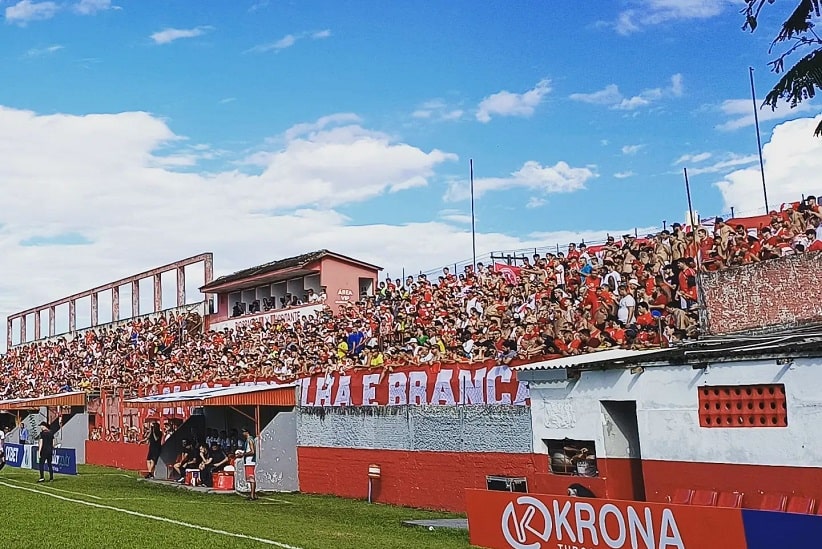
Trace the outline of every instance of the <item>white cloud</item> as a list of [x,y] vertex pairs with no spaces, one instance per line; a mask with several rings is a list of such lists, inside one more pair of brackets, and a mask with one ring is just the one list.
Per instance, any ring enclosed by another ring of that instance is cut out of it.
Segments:
[[575,93],[570,95],[570,99],[586,103],[611,106],[617,104],[622,101],[623,97],[617,85],[613,84],[609,84],[604,89],[590,93]]
[[[778,208],[780,203],[798,200],[802,194],[819,194],[819,175],[822,171],[822,141],[813,137],[814,128],[822,121],[822,114],[813,118],[804,118],[781,123],[774,128],[771,138],[763,147],[763,154],[769,203],[771,209]],[[757,162],[753,166],[737,170],[724,176],[723,180],[716,184],[723,196],[726,209],[733,207],[743,215],[763,213],[764,203],[759,166]]]
[[228,97],[221,99],[217,102],[220,104],[226,104],[231,103],[236,101],[236,97]]
[[495,116],[508,116],[529,117],[533,115],[536,108],[551,91],[551,81],[546,78],[537,83],[535,87],[523,93],[515,93],[504,90],[486,97],[479,103],[476,118],[479,122],[487,123]]
[[119,9],[119,7],[112,5],[111,0],[81,0],[73,6],[73,10],[77,13],[83,15],[93,15],[99,12],[115,9]]
[[31,58],[44,56],[55,53],[65,48],[63,45],[56,44],[47,47],[41,48],[34,48],[30,49],[26,52],[25,57]]
[[637,174],[633,171],[628,170],[628,171],[617,172],[613,174],[613,177],[617,179],[626,179],[632,177],[636,175]]
[[725,172],[729,171],[740,166],[748,165],[758,161],[758,155],[754,154],[750,155],[742,155],[730,153],[725,155],[721,159],[710,165],[702,166],[695,168],[688,168],[689,174],[696,175]]
[[203,35],[214,28],[210,26],[199,26],[194,28],[186,29],[167,28],[157,32],[153,33],[150,37],[155,43],[160,45],[167,44],[180,39],[195,38]]
[[5,8],[5,18],[7,22],[23,25],[31,21],[44,20],[50,19],[59,11],[60,7],[57,3],[50,1],[38,2],[34,2],[30,0],[22,0],[13,5]]
[[695,164],[703,162],[709,159],[713,156],[711,152],[702,152],[704,153],[689,154],[685,154],[679,157],[674,163],[674,165],[689,164]]
[[450,209],[446,209],[442,210],[438,213],[439,218],[445,221],[449,221],[453,223],[462,224],[470,224],[472,220],[470,213],[464,213],[459,210]]
[[464,114],[463,110],[453,106],[449,106],[443,99],[432,99],[421,104],[417,109],[412,112],[411,116],[417,119],[435,121],[453,121],[461,119]]
[[531,209],[539,208],[543,206],[547,203],[546,199],[539,197],[531,196],[526,204],[526,208]]
[[246,53],[263,53],[271,51],[277,52],[291,47],[301,40],[307,38],[314,40],[319,40],[331,37],[331,32],[328,28],[324,30],[294,34],[287,34],[275,42],[260,44],[246,50]]
[[[535,161],[526,161],[521,168],[507,177],[485,178],[475,179],[474,186],[475,199],[488,192],[499,191],[518,188],[545,193],[567,193],[584,189],[587,181],[597,176],[593,170],[588,167],[578,168],[572,167],[564,161],[557,162],[554,166],[544,166]],[[447,201],[458,201],[470,198],[470,183],[466,181],[451,181],[444,198]]]
[[592,104],[607,106],[615,110],[635,110],[652,104],[666,98],[678,98],[684,94],[684,80],[682,75],[678,73],[671,76],[669,86],[645,89],[638,94],[630,97],[624,96],[616,84],[610,84],[601,90],[590,93],[575,93],[568,96],[572,100]]
[[637,7],[620,12],[612,26],[617,33],[624,35],[628,35],[639,31],[646,27],[672,21],[710,18],[721,14],[725,7],[733,4],[735,0],[635,0]]
[[[320,248],[328,248],[382,265],[392,273],[437,267],[470,256],[471,234],[465,223],[464,209],[452,214],[460,217],[401,224],[356,225],[331,207],[372,197],[401,187],[430,180],[439,166],[456,157],[445,152],[424,150],[363,127],[348,115],[330,117],[290,132],[282,132],[259,173],[247,174],[225,168],[208,173],[197,169],[180,172],[162,164],[183,145],[185,154],[209,154],[208,145],[188,145],[160,118],[141,112],[84,115],[41,115],[28,111],[0,107],[0,241],[3,275],[0,279],[0,316],[206,250],[215,252],[217,276],[234,270]],[[502,249],[531,248],[545,244],[542,240],[479,231],[476,244],[480,253]],[[26,241],[41,241],[41,246],[22,245]],[[62,239],[77,245],[56,245]]]
[[[719,131],[731,131],[755,125],[755,119],[753,111],[754,105],[750,99],[730,99],[723,102],[719,108],[722,113],[728,120],[716,126]],[[801,113],[818,112],[822,109],[811,102],[806,101],[793,108],[783,105],[773,111],[770,107],[761,108],[757,105],[759,122],[795,117]]]
[[626,145],[621,148],[622,153],[625,155],[634,155],[646,146],[643,144],[634,144],[632,145]]

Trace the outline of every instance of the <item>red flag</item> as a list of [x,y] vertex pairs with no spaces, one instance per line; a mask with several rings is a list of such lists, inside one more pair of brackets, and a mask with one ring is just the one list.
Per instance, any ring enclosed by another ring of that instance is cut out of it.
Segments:
[[520,275],[520,267],[510,265],[503,263],[494,263],[494,271],[502,274],[508,284],[513,285],[518,284]]

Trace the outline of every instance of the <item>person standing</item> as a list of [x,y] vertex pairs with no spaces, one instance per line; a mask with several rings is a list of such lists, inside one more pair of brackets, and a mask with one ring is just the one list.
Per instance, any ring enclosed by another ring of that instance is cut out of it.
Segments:
[[5,443],[6,433],[9,428],[5,427],[0,430],[0,470],[4,469],[5,463]]
[[49,427],[48,423],[44,421],[40,423],[42,429],[39,436],[38,451],[39,469],[40,477],[38,482],[44,482],[44,468],[46,464],[48,465],[49,477],[49,482],[53,481],[53,467],[52,463],[54,446],[54,434]]
[[250,490],[250,500],[257,500],[255,471],[256,467],[256,441],[247,428],[242,428],[242,435],[245,442],[242,456],[244,459],[244,468],[246,479],[249,484]]
[[148,474],[147,472],[146,478],[150,479],[155,477],[154,476],[156,465],[161,453],[162,439],[162,434],[160,428],[159,422],[153,421],[151,425],[146,439],[148,443],[147,466]]

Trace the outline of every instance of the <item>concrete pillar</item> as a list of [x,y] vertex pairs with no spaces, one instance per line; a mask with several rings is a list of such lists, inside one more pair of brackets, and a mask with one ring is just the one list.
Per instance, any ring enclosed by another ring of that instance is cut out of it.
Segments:
[[7,349],[11,348],[13,339],[12,336],[13,319],[10,317],[8,318],[7,319]]
[[185,286],[186,282],[185,271],[185,267],[177,267],[177,307],[182,307],[186,302],[186,295]]
[[139,280],[135,280],[131,282],[132,286],[132,316],[136,317],[140,315],[140,289]]
[[97,293],[92,293],[90,297],[91,307],[91,326],[94,327],[98,325],[99,321],[99,297]]
[[70,300],[68,306],[69,304],[69,332],[76,332],[76,300]]
[[41,337],[41,312],[39,309],[35,311],[34,322],[35,322],[34,327],[34,339],[38,341]]
[[49,337],[55,336],[56,328],[56,310],[55,306],[49,306],[49,320],[48,333]]
[[119,287],[117,286],[112,288],[111,301],[111,318],[112,322],[116,322],[120,319],[119,300]]
[[24,315],[20,317],[20,343],[22,344],[26,342],[27,324],[27,317],[28,316]]
[[162,311],[162,278],[160,273],[153,275],[153,280],[154,296],[153,294],[154,302],[154,313]]
[[204,284],[210,284],[213,280],[213,255],[209,253],[204,261]]

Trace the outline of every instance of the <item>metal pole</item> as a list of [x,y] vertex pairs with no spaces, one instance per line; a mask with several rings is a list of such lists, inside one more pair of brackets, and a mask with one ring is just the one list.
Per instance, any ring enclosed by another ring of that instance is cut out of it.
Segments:
[[[689,224],[691,227],[692,233],[697,237],[695,238],[698,249],[701,241],[697,230],[698,226],[698,221],[696,227],[694,224],[695,220],[694,219],[689,181],[687,172],[687,168],[683,168],[689,212]],[[701,254],[697,253],[696,261],[698,270],[701,264]]]
[[758,115],[756,100],[754,81],[754,68],[749,66],[749,71],[751,91],[756,132],[759,159],[765,207],[765,211],[766,215],[770,211],[768,201],[765,175],[764,170],[764,164]]
[[472,243],[472,259],[473,269],[476,270],[476,243],[475,220],[474,186],[474,182],[473,159],[469,159],[470,183],[471,205],[471,221]]
[[734,218],[735,216],[735,211],[733,206],[732,205],[730,209],[731,211],[731,218]]
[[368,484],[368,504],[372,503],[372,479],[369,475]]
[[688,203],[689,219],[689,223],[688,224],[692,227],[694,227],[694,218],[691,197],[689,182],[687,171],[687,168],[683,168],[686,190],[687,199]]

